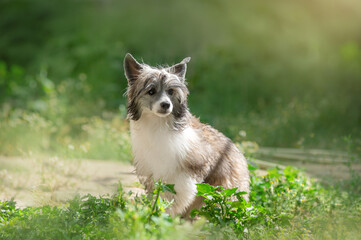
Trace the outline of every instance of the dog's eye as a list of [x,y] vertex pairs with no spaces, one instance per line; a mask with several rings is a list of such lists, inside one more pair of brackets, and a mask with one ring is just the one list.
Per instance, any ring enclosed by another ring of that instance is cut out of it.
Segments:
[[153,88],[149,90],[148,93],[150,95],[154,95],[156,92],[157,91]]
[[174,91],[173,89],[169,89],[168,92],[169,95],[173,95]]

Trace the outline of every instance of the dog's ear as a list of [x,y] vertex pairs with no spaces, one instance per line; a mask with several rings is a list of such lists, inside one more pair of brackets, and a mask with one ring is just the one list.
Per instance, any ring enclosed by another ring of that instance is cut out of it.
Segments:
[[174,65],[168,68],[167,71],[171,73],[176,75],[182,79],[180,80],[184,80],[185,78],[187,68],[187,64],[191,59],[192,58],[188,57],[184,59],[179,63]]
[[129,53],[127,53],[124,59],[124,69],[125,75],[128,81],[129,85],[131,85],[138,77],[142,68],[141,64],[138,63],[133,56]]

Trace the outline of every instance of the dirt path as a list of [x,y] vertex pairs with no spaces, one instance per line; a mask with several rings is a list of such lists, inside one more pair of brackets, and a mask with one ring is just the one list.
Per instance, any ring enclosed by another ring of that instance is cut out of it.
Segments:
[[[13,198],[17,203],[18,207],[49,205],[55,205],[63,203],[77,195],[85,195],[89,193],[96,196],[107,195],[114,195],[117,191],[119,181],[126,192],[131,191],[137,194],[144,192],[135,175],[133,166],[129,163],[125,163],[113,161],[81,160],[64,160],[56,158],[33,158],[11,157],[0,157],[0,200],[9,200]],[[341,165],[298,164],[298,167],[305,169],[312,177],[336,179],[347,178],[349,175],[346,167]],[[359,164],[354,168],[361,173],[361,165]],[[265,172],[261,170],[258,174],[263,175]],[[297,165],[297,164],[290,162],[289,165]]]
[[118,185],[119,181],[127,192],[130,190],[137,193],[142,191],[136,177],[133,172],[133,167],[129,164],[119,162],[111,161],[81,160],[61,160],[57,158],[29,158],[7,157],[0,157],[0,200],[9,200],[14,198],[18,207],[33,206],[38,206],[47,204],[52,205],[62,203],[78,194],[85,195],[89,193],[96,196],[103,195],[111,195],[117,192]]

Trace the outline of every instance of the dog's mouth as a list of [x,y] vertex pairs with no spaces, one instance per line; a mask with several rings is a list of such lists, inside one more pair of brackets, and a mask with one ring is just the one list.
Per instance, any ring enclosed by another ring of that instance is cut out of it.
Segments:
[[159,117],[164,117],[168,116],[171,112],[169,109],[167,110],[158,110],[156,113],[156,115],[161,116]]

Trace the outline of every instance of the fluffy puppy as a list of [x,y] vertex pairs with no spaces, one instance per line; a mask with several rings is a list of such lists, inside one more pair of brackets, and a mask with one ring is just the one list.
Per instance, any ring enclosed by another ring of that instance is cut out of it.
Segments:
[[[179,214],[186,215],[194,208],[200,208],[203,199],[196,197],[196,183],[206,183],[216,186],[222,186],[226,188],[233,188],[238,187],[238,191],[249,192],[249,177],[248,166],[245,158],[231,140],[210,126],[202,123],[190,113],[187,104],[188,91],[185,79],[187,64],[190,60],[189,57],[170,67],[163,67],[157,68],[138,63],[128,52],[124,60],[124,67],[125,75],[128,81],[128,104],[127,108],[131,134],[132,148],[136,173],[148,192],[152,191],[154,181],[161,180],[166,183],[175,185],[176,194],[166,193],[167,198],[174,201],[170,211],[172,215]],[[249,195],[243,195],[247,201]]]

